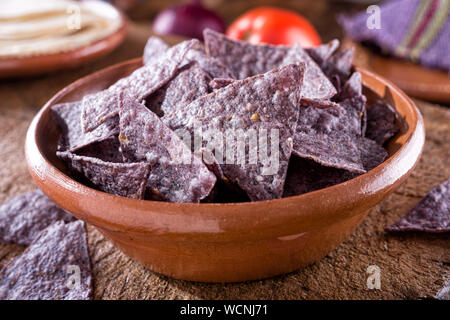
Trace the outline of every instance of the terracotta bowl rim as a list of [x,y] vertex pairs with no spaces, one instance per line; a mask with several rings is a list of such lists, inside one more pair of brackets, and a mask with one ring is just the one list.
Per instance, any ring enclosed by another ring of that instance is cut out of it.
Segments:
[[[28,129],[25,146],[26,157],[29,170],[36,181],[35,172],[37,167],[41,173],[51,171],[54,176],[45,175],[66,190],[85,196],[95,197],[107,201],[114,201],[125,207],[136,208],[153,212],[166,212],[170,214],[181,214],[185,216],[198,216],[199,210],[205,219],[212,218],[216,220],[228,219],[240,221],[244,218],[250,221],[256,217],[251,212],[257,212],[294,206],[302,202],[308,202],[333,196],[333,207],[328,204],[316,204],[318,208],[329,208],[329,213],[316,216],[321,219],[329,217],[341,208],[351,205],[351,199],[373,195],[382,190],[389,189],[397,180],[406,178],[414,168],[420,157],[423,147],[425,136],[423,118],[412,100],[396,86],[379,75],[361,68],[355,68],[366,76],[374,79],[390,89],[396,95],[408,105],[408,109],[416,120],[405,132],[407,139],[400,147],[381,164],[375,168],[357,177],[336,185],[304,194],[277,199],[254,202],[230,203],[175,203],[133,199],[112,195],[86,186],[71,178],[61,171],[46,158],[37,142],[36,134],[43,114],[49,111],[50,107],[64,97],[67,93],[75,90],[84,82],[100,78],[112,70],[118,68],[123,68],[129,65],[142,63],[142,58],[135,58],[103,69],[79,79],[62,89],[47,102],[35,116]],[[124,228],[129,231],[146,232],[145,227],[136,223],[134,217],[125,218],[119,213],[112,213],[107,217],[90,212],[88,216],[82,214],[81,218],[93,224],[115,230]],[[303,214],[285,214],[278,212],[277,217],[270,217],[258,226],[262,228],[269,228],[274,226],[269,220],[273,218],[286,222],[291,218],[315,218],[310,212],[301,217]],[[380,184],[380,177],[386,177],[385,173],[411,156],[414,147],[414,161],[397,171],[396,178],[390,177]],[[339,196],[358,189],[354,196]],[[368,189],[361,190],[366,184],[372,184]],[[153,215],[149,214],[146,219],[154,219]],[[372,185],[373,179],[377,179],[377,185]],[[375,204],[367,204],[367,210]],[[242,217],[242,212],[246,212],[247,217]],[[70,188],[66,181],[70,181]],[[242,231],[247,228],[243,226]]]

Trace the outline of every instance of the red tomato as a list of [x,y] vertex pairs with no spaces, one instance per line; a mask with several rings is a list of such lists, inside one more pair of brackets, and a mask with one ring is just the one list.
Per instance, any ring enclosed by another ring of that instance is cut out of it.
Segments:
[[227,30],[227,35],[232,38],[236,39],[245,40],[252,43],[265,43],[277,45],[291,45],[298,43],[303,47],[313,47],[321,44],[320,38],[314,27],[302,16],[292,11],[277,8],[267,7],[260,7],[255,9],[251,10],[239,17],[231,24]]

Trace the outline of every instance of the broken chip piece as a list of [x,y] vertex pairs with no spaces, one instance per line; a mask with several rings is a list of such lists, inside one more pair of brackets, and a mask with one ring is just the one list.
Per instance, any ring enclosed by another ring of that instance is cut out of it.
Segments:
[[57,152],[57,156],[66,162],[69,168],[82,174],[95,186],[101,190],[116,195],[138,199],[143,199],[145,191],[145,186],[150,170],[149,165],[145,163],[120,163],[106,162],[96,158],[81,156],[68,152]]
[[436,233],[450,232],[450,179],[449,179],[431,190],[415,207],[399,220],[387,228],[385,230],[392,232],[414,231]]
[[150,164],[151,172],[148,178],[147,187],[153,193],[160,195],[162,199],[174,202],[198,202],[208,196],[215,184],[216,178],[214,174],[210,172],[201,159],[197,158],[178,136],[160,120],[158,116],[141,104],[124,95],[121,100],[120,119],[120,133],[119,138],[124,157],[130,161],[139,161]]
[[52,201],[40,190],[36,190],[18,196],[11,199],[0,206],[0,242],[17,244],[22,245],[29,245],[37,236],[40,232],[55,222],[61,220],[67,222],[75,220],[73,216],[64,210],[60,208]]
[[84,221],[77,221],[66,224],[62,221],[58,221],[42,231],[24,252],[17,258],[9,263],[0,272],[0,300],[85,300],[92,299],[92,274],[87,242],[87,238]]

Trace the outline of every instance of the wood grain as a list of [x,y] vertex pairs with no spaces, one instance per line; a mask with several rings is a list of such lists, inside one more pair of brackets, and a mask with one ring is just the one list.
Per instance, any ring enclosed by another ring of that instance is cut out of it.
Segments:
[[[89,226],[89,246],[94,269],[95,299],[325,299],[398,299],[430,297],[436,293],[446,278],[450,277],[450,235],[420,235],[416,234],[393,236],[384,233],[383,228],[400,217],[434,186],[450,177],[450,109],[416,100],[425,120],[427,138],[422,159],[413,174],[401,188],[375,208],[352,235],[342,244],[321,261],[294,273],[266,280],[235,284],[211,284],[193,283],[171,279],[154,273],[134,262],[120,252],[94,228]],[[101,60],[77,69],[29,79],[1,81],[0,89],[0,203],[16,195],[35,188],[27,172],[23,151],[26,130],[33,116],[46,101],[63,87],[82,76],[109,65],[140,55],[150,31],[149,24],[131,24],[129,37],[118,50]],[[368,290],[366,284],[368,265],[378,265],[381,270],[381,290]],[[23,247],[0,244],[0,268],[23,251]]]

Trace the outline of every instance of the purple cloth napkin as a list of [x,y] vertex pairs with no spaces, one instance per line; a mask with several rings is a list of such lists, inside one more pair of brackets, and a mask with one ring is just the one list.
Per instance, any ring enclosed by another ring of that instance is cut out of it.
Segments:
[[352,16],[340,15],[339,22],[350,37],[355,41],[376,44],[384,53],[415,62],[427,67],[442,69],[450,73],[450,0],[391,0],[383,3],[379,6],[380,10],[379,28],[374,27],[373,16],[376,12],[372,10],[368,12],[361,12]]

